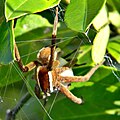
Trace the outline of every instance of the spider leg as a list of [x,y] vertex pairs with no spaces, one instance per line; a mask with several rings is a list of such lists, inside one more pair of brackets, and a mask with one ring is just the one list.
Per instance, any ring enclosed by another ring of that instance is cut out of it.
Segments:
[[30,71],[36,67],[39,63],[36,61],[31,62],[24,66],[20,57],[19,51],[15,42],[15,57],[20,69],[21,69],[21,71],[25,72]]
[[89,71],[86,75],[82,76],[66,76],[68,75],[65,76],[59,75],[59,78],[58,78],[61,82],[65,83],[76,82],[84,82],[89,80],[90,78],[94,73],[101,65],[103,62],[99,63],[101,64],[98,64]]
[[67,97],[74,102],[78,104],[82,104],[83,102],[83,100],[82,99],[75,96],[62,84],[62,83],[58,82],[57,83],[60,88],[60,90],[63,94],[67,95],[65,96]]
[[39,92],[41,92],[40,88],[38,84],[36,84],[35,87],[35,93],[38,98],[39,99],[43,99],[43,105],[45,106],[47,102],[48,101],[46,93],[45,95],[43,95]]
[[35,92],[36,96],[40,99],[43,97],[41,96],[40,95],[40,89],[37,83],[35,86]]
[[55,46],[56,38],[57,31],[58,17],[58,7],[56,7],[56,16],[55,16],[53,30],[52,35],[51,48],[51,55],[50,60],[48,65],[48,69],[51,70],[52,70],[52,68],[54,61],[55,57],[55,53],[56,45]]
[[67,67],[59,67],[53,70],[58,74],[60,74],[65,71],[71,69]]

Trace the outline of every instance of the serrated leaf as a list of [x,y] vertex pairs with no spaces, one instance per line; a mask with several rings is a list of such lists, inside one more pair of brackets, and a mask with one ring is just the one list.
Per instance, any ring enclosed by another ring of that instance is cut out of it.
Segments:
[[18,1],[14,0],[6,0],[5,9],[5,15],[7,20],[9,20],[17,18],[26,14],[34,13],[43,11],[44,10],[48,9],[55,6],[59,4],[60,0],[33,0],[35,1],[31,0],[18,0],[20,1],[16,0]]
[[108,44],[107,49],[110,54],[116,59],[119,64],[120,62],[120,36],[116,36],[116,37],[111,38]]
[[95,37],[94,42],[93,40],[92,53],[92,59],[96,64],[101,62],[103,60],[106,50],[107,44],[109,39],[110,31],[109,26],[107,25],[108,23],[107,12],[104,6],[102,9],[95,19],[94,18],[93,24],[96,29],[97,31],[98,29],[98,32],[96,36]]
[[68,27],[73,30],[80,32],[85,32],[86,28],[87,28],[94,18],[98,13],[99,11],[106,1],[107,0],[96,0],[98,1],[92,0],[71,0],[70,3],[67,8],[65,15],[65,21]]

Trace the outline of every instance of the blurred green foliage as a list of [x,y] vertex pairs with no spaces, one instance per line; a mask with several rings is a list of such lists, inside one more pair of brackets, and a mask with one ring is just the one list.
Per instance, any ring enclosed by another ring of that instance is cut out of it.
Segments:
[[[19,69],[14,59],[14,50],[13,48],[15,40],[17,43],[23,63],[26,64],[36,59],[37,52],[43,47],[51,45],[51,37],[53,24],[55,13],[55,6],[58,5],[59,9],[59,20],[57,37],[57,41],[56,45],[61,49],[60,58],[62,65],[66,64],[73,69],[75,75],[83,75],[87,73],[93,65],[100,62],[105,58],[105,63],[99,68],[88,82],[82,83],[72,83],[70,89],[72,93],[78,97],[83,96],[85,103],[82,105],[78,105],[66,98],[63,94],[59,93],[54,103],[51,111],[49,115],[55,120],[80,120],[78,119],[87,120],[102,120],[100,119],[109,120],[119,120],[120,118],[120,59],[120,22],[119,24],[120,16],[120,8],[119,10],[120,0],[97,0],[99,1],[91,0],[71,0],[70,5],[69,2],[60,2],[60,0],[39,0],[41,1],[33,0],[25,0],[21,1],[9,0],[0,0],[0,64],[0,119],[5,120],[6,110],[14,107],[20,100],[23,95],[28,91],[33,95],[25,104],[19,112],[16,119],[21,120],[19,119],[26,120],[26,119],[33,120],[46,120],[50,119],[46,113],[42,108],[40,103],[33,94],[34,90],[35,81],[33,80],[34,70],[28,73],[23,74]],[[56,95],[56,93],[54,93],[50,96],[45,108],[49,112],[50,109]],[[40,101],[43,103],[43,100]]]

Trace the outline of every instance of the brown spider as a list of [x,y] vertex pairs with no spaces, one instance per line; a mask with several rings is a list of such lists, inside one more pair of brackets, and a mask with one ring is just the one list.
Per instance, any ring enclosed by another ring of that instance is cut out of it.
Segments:
[[37,60],[30,63],[24,66],[20,57],[18,49],[15,43],[15,54],[16,60],[20,68],[23,72],[27,72],[32,70],[32,69],[36,68],[35,71],[35,77],[36,81],[35,92],[38,98],[41,98],[40,93],[40,89],[44,94],[45,96],[49,96],[49,94],[56,90],[59,90],[75,103],[79,104],[83,103],[83,101],[82,99],[75,96],[68,90],[68,84],[72,82],[84,82],[89,80],[90,78],[99,67],[102,63],[97,65],[90,70],[86,75],[82,76],[74,76],[72,70],[68,67],[59,67],[59,62],[57,59],[57,53],[55,50],[55,41],[57,29],[58,17],[58,8],[56,8],[56,17],[55,17],[53,30],[52,37],[52,46],[50,47],[43,48],[38,52],[37,56]]

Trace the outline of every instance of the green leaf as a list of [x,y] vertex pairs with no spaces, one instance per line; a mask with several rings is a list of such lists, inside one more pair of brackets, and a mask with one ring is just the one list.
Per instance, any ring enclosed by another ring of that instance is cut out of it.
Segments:
[[120,0],[112,0],[115,6],[119,13],[120,13]]
[[21,79],[18,73],[17,74],[17,70],[14,68],[13,64],[8,64],[10,65],[0,65],[0,87],[3,87],[7,85],[11,84],[20,80]]
[[2,0],[0,0],[0,24],[3,22],[4,18],[4,1]]
[[[44,37],[46,39],[45,41],[49,44],[51,39],[52,33],[53,25],[49,23],[49,21],[45,18],[39,15],[33,14],[29,15],[27,15],[22,17],[17,20],[17,25],[16,23],[15,31],[16,41],[20,41],[23,40],[21,41],[25,40],[23,41],[30,40],[37,40],[44,41]],[[66,27],[64,23],[60,23],[59,25],[58,23],[58,29],[59,29],[57,33],[57,38],[64,38],[64,39],[67,43],[70,38],[68,37],[74,38],[74,37],[77,33],[72,31]],[[63,45],[66,45],[64,44],[62,44],[64,42],[61,42],[62,45],[63,48]],[[64,37],[67,36],[66,38]],[[49,14],[48,12],[47,14]]]
[[120,19],[120,13],[119,15],[118,11],[113,11],[109,13],[109,19],[111,23],[115,26],[119,28],[120,26],[120,21],[119,23]]
[[44,10],[48,9],[55,6],[59,4],[60,0],[33,0],[35,1],[31,0],[21,0],[23,1],[19,0],[20,1],[16,0],[18,1],[14,0],[6,0],[5,9],[5,15],[7,20],[9,20],[17,18],[26,14],[34,13],[43,11]]
[[[15,35],[17,40],[19,38],[20,39],[20,36],[23,35],[22,38],[21,39],[23,40],[27,39],[25,40],[37,39],[41,37],[42,36],[43,38],[43,34],[47,33],[47,29],[48,31],[50,30],[46,28],[48,27],[52,27],[52,26],[48,21],[48,20],[39,15],[35,14],[32,14],[24,16],[19,19],[18,19],[15,29]],[[36,31],[36,34],[33,34],[32,35],[32,31],[36,30],[34,31]],[[42,28],[44,29],[39,30],[37,29]],[[26,38],[24,37],[23,36],[26,36]],[[38,33],[38,36],[36,35]]]
[[120,13],[120,0],[107,0],[107,2],[109,5],[110,6],[114,8],[115,9]]
[[98,13],[99,11],[106,1],[107,0],[96,0],[98,1],[92,0],[71,0],[70,3],[67,8],[65,15],[65,21],[68,27],[73,30],[80,32],[85,32],[86,28],[87,28],[94,18]]
[[3,64],[7,64],[13,60],[14,58],[13,44],[14,42],[13,33],[12,33],[13,31],[12,26],[13,28],[12,23],[12,21],[6,22],[4,15],[4,1],[2,0],[0,0],[0,12],[1,10],[0,15],[0,63]]
[[78,62],[77,60],[77,64],[81,64],[90,63],[92,62],[91,55],[91,45],[83,45],[85,46],[81,46],[80,49],[80,53],[77,58]]
[[105,54],[108,41],[109,37],[109,32],[110,34],[109,30],[109,26],[108,26],[104,27],[104,28],[100,30],[100,33],[99,31],[95,38],[93,43],[92,50],[92,60],[95,61],[93,62],[97,64],[98,63],[102,62],[103,59]]
[[96,29],[97,31],[98,29],[98,32],[94,39],[92,49],[92,58],[93,60],[96,64],[101,62],[103,60],[106,50],[107,44],[109,39],[110,31],[108,24],[108,21],[107,12],[104,6],[103,8],[100,12],[96,17],[93,22],[93,24]]
[[108,44],[107,49],[110,54],[116,59],[119,64],[120,62],[120,36],[116,36],[116,37],[111,38]]

